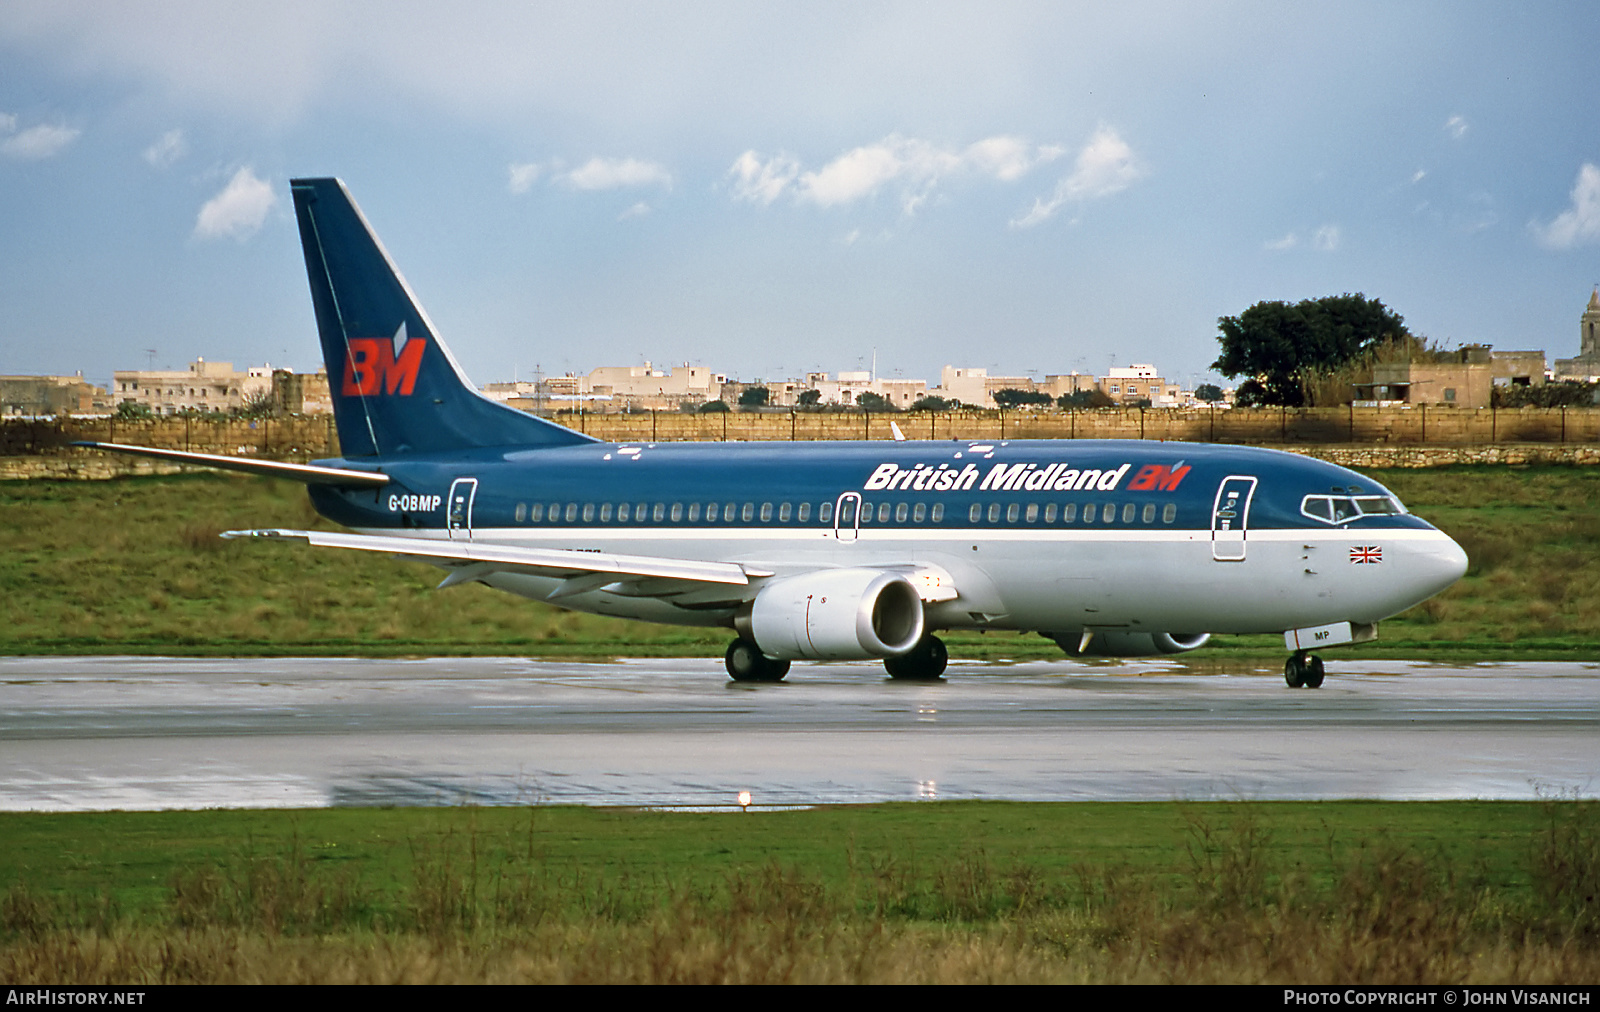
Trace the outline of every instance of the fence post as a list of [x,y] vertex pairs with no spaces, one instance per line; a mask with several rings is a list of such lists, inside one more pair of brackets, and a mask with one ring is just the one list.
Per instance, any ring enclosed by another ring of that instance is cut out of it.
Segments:
[[1427,441],[1426,422],[1426,403],[1419,404],[1421,423],[1421,443],[1425,445]]

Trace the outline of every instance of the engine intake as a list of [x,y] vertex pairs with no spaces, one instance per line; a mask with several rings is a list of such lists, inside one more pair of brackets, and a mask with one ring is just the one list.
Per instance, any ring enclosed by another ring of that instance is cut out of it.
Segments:
[[761,589],[754,600],[744,631],[768,657],[779,659],[862,659],[892,657],[907,653],[921,640],[924,630],[923,605],[917,589],[905,575],[873,569],[837,569],[772,580]]

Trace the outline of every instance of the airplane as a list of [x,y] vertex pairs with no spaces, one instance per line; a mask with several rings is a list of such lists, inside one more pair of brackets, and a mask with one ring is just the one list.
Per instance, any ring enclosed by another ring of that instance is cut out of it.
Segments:
[[723,661],[735,682],[778,682],[796,660],[880,660],[894,680],[936,680],[946,669],[948,652],[939,631],[997,629],[1039,632],[1074,657],[1153,656],[1194,651],[1216,633],[1283,633],[1288,687],[1321,687],[1326,668],[1314,650],[1374,640],[1378,622],[1444,591],[1466,571],[1467,555],[1450,537],[1413,514],[1385,487],[1351,470],[1301,455],[1253,447],[1128,440],[997,440],[717,443],[605,442],[486,398],[468,380],[343,183],[330,177],[290,181],[342,456],[304,465],[96,442],[79,445],[302,481],[318,513],[349,530],[232,530],[222,536],[385,553],[441,567],[444,587],[472,582],[572,610],[663,623],[727,628],[734,634]]

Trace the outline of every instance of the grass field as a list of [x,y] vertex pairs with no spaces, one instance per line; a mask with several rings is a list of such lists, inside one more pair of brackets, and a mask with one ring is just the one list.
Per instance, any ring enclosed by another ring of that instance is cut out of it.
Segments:
[[[718,656],[726,646],[728,632],[651,625],[580,615],[472,585],[435,592],[439,570],[361,553],[222,541],[214,535],[229,528],[328,526],[314,515],[299,485],[230,476],[193,475],[94,482],[0,482],[0,608],[0,653],[321,654],[387,655]],[[1457,659],[1600,659],[1600,468],[1460,468],[1375,472],[1415,511],[1460,540],[1472,560],[1468,576],[1446,593],[1384,624],[1380,642],[1329,656]],[[1055,645],[1035,635],[954,633],[947,637],[954,658],[1060,658]],[[1281,638],[1225,636],[1186,658],[1199,667],[1248,659],[1281,660]]]
[[722,815],[560,808],[0,815],[0,978],[10,982],[450,981],[1021,981],[1574,982],[1600,977],[1600,805],[1554,801],[1546,803],[1003,804],[933,803]]

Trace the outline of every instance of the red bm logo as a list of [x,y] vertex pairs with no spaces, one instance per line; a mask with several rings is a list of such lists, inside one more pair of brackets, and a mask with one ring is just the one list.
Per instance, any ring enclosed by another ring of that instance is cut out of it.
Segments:
[[1191,468],[1186,465],[1171,467],[1163,465],[1146,465],[1137,472],[1127,488],[1131,490],[1152,490],[1171,491],[1176,490]]
[[420,338],[405,341],[396,355],[396,341],[386,338],[352,338],[347,341],[348,353],[342,391],[344,396],[369,396],[383,393],[409,396],[413,392],[426,341]]

